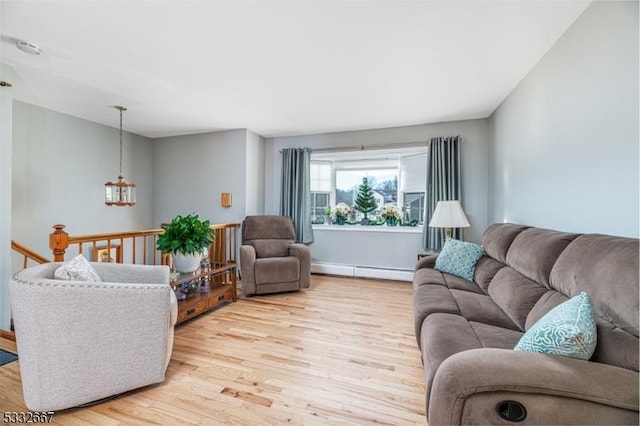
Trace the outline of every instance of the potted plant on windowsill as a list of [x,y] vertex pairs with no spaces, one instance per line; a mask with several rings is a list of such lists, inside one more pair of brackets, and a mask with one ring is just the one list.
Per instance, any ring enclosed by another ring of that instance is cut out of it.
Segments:
[[385,221],[387,226],[395,226],[399,223],[400,217],[400,211],[396,205],[390,204],[384,204],[381,210],[381,216]]
[[197,214],[193,213],[183,217],[179,215],[174,218],[170,224],[164,224],[160,227],[165,231],[158,238],[156,247],[164,253],[172,253],[176,271],[182,273],[193,272],[197,270],[200,264],[203,251],[211,245],[214,239],[209,220],[201,221]]
[[346,222],[350,209],[345,203],[341,202],[335,206],[333,213],[335,218],[334,221],[337,225],[344,225]]

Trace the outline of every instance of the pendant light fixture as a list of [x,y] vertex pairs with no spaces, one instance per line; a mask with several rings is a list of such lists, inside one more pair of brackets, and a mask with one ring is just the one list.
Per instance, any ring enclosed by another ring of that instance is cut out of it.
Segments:
[[119,174],[117,182],[107,182],[105,185],[105,204],[109,206],[132,206],[136,204],[136,188],[135,184],[130,183],[125,180],[122,173],[123,143],[123,127],[122,123],[123,111],[126,111],[126,108],[122,106],[115,106],[116,109],[120,111],[120,143],[119,166]]

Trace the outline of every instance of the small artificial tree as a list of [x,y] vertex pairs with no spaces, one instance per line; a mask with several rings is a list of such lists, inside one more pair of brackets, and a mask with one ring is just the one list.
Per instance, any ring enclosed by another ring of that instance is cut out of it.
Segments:
[[377,209],[377,203],[375,198],[371,187],[368,182],[368,178],[364,177],[363,182],[358,189],[358,194],[356,199],[354,208],[364,214],[364,217],[361,222],[362,225],[367,225],[370,223],[367,214]]

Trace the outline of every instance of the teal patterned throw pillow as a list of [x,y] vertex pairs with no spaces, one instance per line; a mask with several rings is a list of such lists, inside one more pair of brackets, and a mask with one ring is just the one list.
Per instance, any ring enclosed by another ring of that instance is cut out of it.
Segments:
[[473,280],[476,264],[483,255],[484,251],[483,247],[476,244],[460,241],[449,237],[446,241],[440,253],[436,259],[435,266],[436,270],[461,277],[470,281]]
[[581,292],[580,294],[561,304],[552,309],[535,323],[522,337],[514,349],[518,351],[524,351],[563,356],[585,360],[589,360],[595,350],[597,342],[597,336],[595,320],[592,302],[586,292]]

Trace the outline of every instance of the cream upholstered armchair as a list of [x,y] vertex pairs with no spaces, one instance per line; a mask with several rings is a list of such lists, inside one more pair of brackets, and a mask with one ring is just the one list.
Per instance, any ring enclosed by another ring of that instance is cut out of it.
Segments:
[[108,263],[91,263],[103,282],[67,281],[54,279],[54,273],[62,263],[48,263],[22,270],[14,275],[10,283],[11,302],[25,403],[31,411],[50,411],[68,408],[98,400],[127,391],[162,381],[171,356],[177,311],[176,297],[169,285],[169,269],[165,266],[128,265]]
[[309,287],[311,260],[309,250],[307,246],[295,242],[295,230],[291,218],[283,216],[259,215],[246,217],[242,225],[242,245],[240,249],[241,272],[243,294],[249,295],[273,293],[296,290]]

